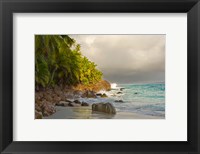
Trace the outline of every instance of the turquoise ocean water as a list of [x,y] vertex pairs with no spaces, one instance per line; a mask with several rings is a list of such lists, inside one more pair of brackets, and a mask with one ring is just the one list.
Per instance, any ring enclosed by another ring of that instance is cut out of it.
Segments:
[[99,93],[105,93],[109,97],[105,98],[100,98],[102,97],[94,98],[80,98],[84,101],[90,103],[88,104],[103,102],[109,102],[113,104],[118,112],[132,112],[144,115],[148,115],[160,117],[165,117],[165,84],[163,83],[133,84],[121,84],[113,83],[112,85],[111,83],[112,90],[110,91],[102,91]]
[[[152,84],[118,84],[116,88],[119,86],[124,88],[126,88],[122,90],[122,94],[117,96],[119,100],[123,100],[123,104],[117,103],[116,102],[114,103],[116,107],[120,110],[124,111],[135,112],[142,114],[149,115],[165,117],[165,84],[163,83],[154,83]],[[113,93],[114,90],[113,90],[109,93]]]

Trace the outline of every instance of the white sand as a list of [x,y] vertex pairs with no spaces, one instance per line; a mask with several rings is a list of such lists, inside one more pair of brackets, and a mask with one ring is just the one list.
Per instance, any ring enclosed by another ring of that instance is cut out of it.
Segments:
[[43,118],[46,119],[163,119],[165,118],[155,116],[143,115],[137,113],[127,112],[117,112],[117,114],[115,115],[106,114],[101,112],[95,112],[91,110],[91,106],[87,107],[57,107],[56,106],[57,112],[50,116],[46,117]]

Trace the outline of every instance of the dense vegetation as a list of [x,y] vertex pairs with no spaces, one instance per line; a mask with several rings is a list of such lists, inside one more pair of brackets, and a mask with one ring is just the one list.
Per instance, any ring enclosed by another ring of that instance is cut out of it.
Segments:
[[76,41],[67,35],[36,35],[35,38],[35,80],[36,88],[44,87],[52,87],[55,85],[71,85],[82,84],[86,85],[89,84],[93,84],[101,80],[103,74],[98,70],[96,68],[96,64],[90,61],[80,53],[80,45],[76,43]]

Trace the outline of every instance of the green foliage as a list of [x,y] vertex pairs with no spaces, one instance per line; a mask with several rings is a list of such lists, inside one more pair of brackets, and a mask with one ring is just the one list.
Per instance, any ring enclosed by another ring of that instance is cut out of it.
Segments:
[[67,35],[35,35],[35,56],[36,54],[35,63],[35,71],[36,87],[45,87],[57,85],[69,85],[84,84],[86,85],[91,83],[95,83],[102,79],[102,73],[96,69],[96,64],[90,61],[80,53],[81,48],[79,44],[76,44],[76,41]]
[[36,78],[35,77],[36,83],[37,83],[43,86],[44,87],[48,84],[50,77],[50,73],[48,69],[48,64],[44,57],[42,55],[38,55],[36,58],[35,74]]
[[102,74],[99,70],[96,69],[96,67],[95,63],[91,62],[85,57],[81,59],[80,75],[80,82],[84,84],[96,83],[97,82],[100,80],[101,80]]

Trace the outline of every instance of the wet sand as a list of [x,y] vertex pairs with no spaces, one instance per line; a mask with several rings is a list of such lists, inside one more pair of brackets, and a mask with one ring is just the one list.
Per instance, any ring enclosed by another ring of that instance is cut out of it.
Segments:
[[58,106],[56,107],[57,111],[53,115],[46,117],[42,118],[45,119],[164,119],[164,117],[151,116],[147,115],[142,115],[137,113],[127,112],[117,112],[117,114],[115,115],[106,114],[101,112],[95,112],[91,110],[91,106],[85,107],[60,107]]

